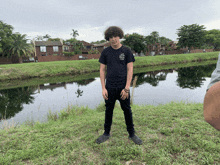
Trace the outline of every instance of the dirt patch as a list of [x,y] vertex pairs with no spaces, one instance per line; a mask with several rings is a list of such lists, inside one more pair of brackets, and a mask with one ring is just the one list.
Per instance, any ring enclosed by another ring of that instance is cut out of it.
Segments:
[[0,75],[4,75],[5,76],[9,75],[13,72],[18,72],[19,70],[14,69],[16,68],[6,69],[5,69],[1,68],[0,73]]
[[134,160],[135,161],[132,160],[125,162],[125,165],[145,165],[147,163],[143,162],[136,161]]
[[77,69],[70,67],[69,70],[71,73],[77,73],[79,71]]
[[179,120],[186,120],[190,118],[188,118],[182,118]]

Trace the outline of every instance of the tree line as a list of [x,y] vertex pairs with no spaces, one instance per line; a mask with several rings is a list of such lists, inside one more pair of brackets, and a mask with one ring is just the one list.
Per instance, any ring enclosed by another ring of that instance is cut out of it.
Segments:
[[[209,48],[214,49],[220,49],[220,29],[205,30],[204,25],[193,24],[191,25],[184,25],[177,29],[178,40],[177,47],[179,49],[188,47],[189,53],[192,48],[209,49]],[[22,56],[31,56],[31,53],[34,53],[35,49],[32,41],[28,43],[27,34],[21,34],[17,32],[13,34],[13,27],[7,24],[0,20],[0,57],[6,57],[10,58],[14,56],[19,56],[19,62],[22,62]],[[137,53],[149,51],[148,49],[149,45],[153,45],[157,43],[160,43],[164,45],[168,46],[168,43],[172,40],[163,36],[160,37],[158,31],[153,31],[147,36],[141,35],[137,33],[129,34],[125,34],[123,44],[129,47]],[[63,41],[64,43],[68,43],[73,46],[73,51],[65,52],[67,56],[68,55],[81,54],[83,49],[85,49],[82,43],[75,38],[80,35],[78,34],[77,30],[72,29],[71,38]],[[60,41],[60,38],[52,38],[48,33],[44,36],[38,36],[34,38],[38,41],[44,41],[42,40],[51,41]],[[97,44],[107,42],[104,40],[100,40],[102,41],[91,42],[91,44]],[[92,50],[88,53],[100,53],[96,50]]]
[[[66,55],[72,56],[76,54],[82,54],[82,49],[86,49],[87,48],[83,45],[84,44],[75,38],[78,36],[79,36],[79,34],[77,30],[72,29],[72,33],[70,34],[72,37],[72,38],[65,40],[63,40],[63,44],[64,43],[68,45],[71,45],[70,49],[68,50],[70,51],[64,51],[63,54]],[[48,34],[44,35],[46,36],[38,36],[34,38],[38,41],[60,41],[60,38],[50,38],[52,37]],[[101,53],[96,50],[92,50],[87,53],[92,54]],[[73,48],[72,46],[73,44]]]
[[14,28],[12,26],[2,22],[1,20],[0,23],[0,57],[6,57],[10,58],[17,55],[19,57],[19,61],[21,64],[22,60],[22,55],[29,56],[32,54],[30,53],[34,53],[35,49],[33,45],[28,43],[28,39],[26,39],[27,35],[25,34],[21,34],[17,32],[15,33],[12,32]]
[[[177,29],[178,41],[177,45],[177,49],[184,48],[188,47],[189,53],[192,48],[207,49],[220,49],[220,30],[218,29],[206,30],[205,29],[204,25],[193,24],[191,25],[184,25]],[[149,44],[150,46],[154,45],[157,43],[159,43],[163,45],[168,46],[168,43],[172,40],[163,36],[160,37],[158,32],[157,31],[153,31],[150,35],[146,36],[141,35],[136,33],[130,34],[126,34],[124,38],[125,38],[125,40],[121,42],[136,52],[140,53],[141,51],[146,52],[146,50],[148,51]]]

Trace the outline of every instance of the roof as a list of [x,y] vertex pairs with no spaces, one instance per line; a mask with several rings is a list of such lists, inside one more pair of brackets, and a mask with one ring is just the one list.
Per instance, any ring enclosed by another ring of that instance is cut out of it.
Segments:
[[82,40],[83,41],[78,41],[82,43],[83,43],[84,46],[90,46],[94,45],[87,42]]
[[110,46],[111,44],[109,41],[107,42],[98,44],[94,44],[95,47],[102,46]]
[[62,46],[61,42],[59,41],[35,41],[35,46]]

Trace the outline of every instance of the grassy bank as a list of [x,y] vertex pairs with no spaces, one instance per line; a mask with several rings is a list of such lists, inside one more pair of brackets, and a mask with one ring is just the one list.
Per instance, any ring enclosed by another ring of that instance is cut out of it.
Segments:
[[[85,80],[92,79],[100,76],[99,74],[101,73],[97,72],[94,72],[92,73],[88,73],[73,75],[52,76],[44,77],[40,77],[32,78],[24,80],[20,79],[9,80],[5,80],[0,83],[0,89],[6,89],[22,87],[29,86],[36,86],[36,87],[41,84],[49,83],[66,82],[68,83],[69,82]],[[198,66],[203,65],[216,64],[217,60],[211,60],[207,61],[195,62],[190,62],[178,64],[167,65],[151,66],[140,68],[134,68],[134,69],[133,73],[136,74],[140,73],[144,73],[152,71],[156,71],[163,70],[179,68],[185,67]]]
[[203,104],[176,102],[172,102],[164,105],[156,106],[149,105],[145,106],[132,105],[132,108],[136,133],[143,141],[143,145],[139,146],[129,140],[124,119],[123,112],[117,103],[114,111],[113,122],[110,139],[104,143],[99,145],[95,143],[95,139],[103,133],[104,115],[104,104],[100,104],[94,111],[86,107],[70,107],[58,114],[52,114],[48,115],[49,122],[45,123],[39,123],[24,125],[23,126],[0,131],[0,164],[79,164],[102,165],[119,164],[166,164],[171,164],[175,165],[180,164],[197,164],[201,165],[214,164],[220,164],[220,133],[204,121],[203,110]]
[[[93,60],[84,60],[66,61],[46,62],[32,63],[16,64],[4,65],[0,65],[0,81],[16,79],[24,79],[40,77],[46,77],[60,75],[70,75],[70,74],[74,75],[84,73],[90,73],[99,71],[100,62],[99,64],[98,60],[98,58]],[[134,68],[147,67],[151,66],[164,65],[183,63],[198,61],[209,60],[217,59],[218,57],[219,52],[211,52],[209,53],[199,53],[185,54],[175,55],[157,56],[153,56],[135,57],[136,61],[134,64]]]

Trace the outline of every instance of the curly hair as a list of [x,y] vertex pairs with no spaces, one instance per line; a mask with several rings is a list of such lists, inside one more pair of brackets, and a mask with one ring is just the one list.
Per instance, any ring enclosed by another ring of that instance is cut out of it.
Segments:
[[120,39],[124,37],[124,33],[122,29],[116,26],[112,26],[110,27],[105,31],[104,36],[105,34],[105,38],[108,42],[109,40],[109,38],[113,37],[114,35],[114,37],[118,36]]

